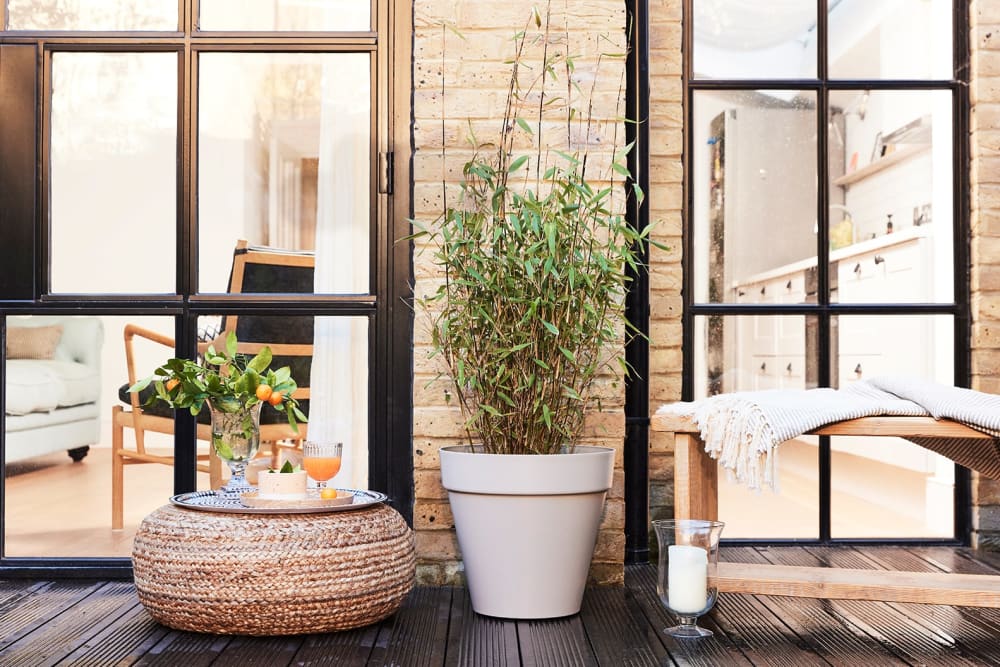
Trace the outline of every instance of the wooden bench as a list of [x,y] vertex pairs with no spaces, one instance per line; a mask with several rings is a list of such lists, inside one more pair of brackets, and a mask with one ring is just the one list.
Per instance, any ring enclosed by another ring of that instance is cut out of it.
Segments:
[[[990,607],[1000,607],[1000,576],[941,573],[921,573],[733,563],[719,563],[717,581],[719,591],[742,593],[818,598],[871,600]],[[718,519],[718,463],[706,453],[697,427],[689,417],[659,413],[652,417],[652,431],[675,433],[674,485],[675,518]],[[868,417],[829,424],[808,433],[816,435],[845,436],[877,436],[982,439],[985,445],[992,440],[991,436],[956,422],[925,417]]]

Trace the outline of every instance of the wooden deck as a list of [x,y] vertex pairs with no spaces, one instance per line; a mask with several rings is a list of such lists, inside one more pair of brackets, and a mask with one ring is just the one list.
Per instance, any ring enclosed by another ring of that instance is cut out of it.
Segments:
[[[723,594],[714,611],[700,622],[717,633],[712,639],[675,641],[660,632],[671,620],[657,601],[654,566],[629,566],[625,586],[588,589],[582,612],[577,617],[543,622],[507,622],[475,616],[464,589],[426,588],[415,589],[399,613],[376,626],[327,635],[275,638],[222,637],[173,631],[154,623],[139,604],[131,582],[67,580],[46,581],[0,580],[0,664],[5,667],[51,665],[182,665],[186,667],[233,665],[240,667],[290,665],[483,665],[785,665],[791,667],[803,665],[1000,665],[1000,609]],[[1000,558],[984,555],[974,558],[968,550],[945,548],[767,548],[729,547],[722,552],[726,561],[936,572],[997,573]]]

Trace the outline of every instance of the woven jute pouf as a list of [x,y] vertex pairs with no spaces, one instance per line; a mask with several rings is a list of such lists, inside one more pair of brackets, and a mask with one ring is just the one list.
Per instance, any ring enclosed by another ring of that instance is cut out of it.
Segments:
[[412,588],[415,574],[414,536],[402,517],[392,508],[382,504],[347,512],[257,515],[206,512],[165,505],[142,520],[133,545],[134,580],[140,602],[157,621],[172,628],[205,633],[267,636],[312,633],[347,629],[374,623],[394,613]]

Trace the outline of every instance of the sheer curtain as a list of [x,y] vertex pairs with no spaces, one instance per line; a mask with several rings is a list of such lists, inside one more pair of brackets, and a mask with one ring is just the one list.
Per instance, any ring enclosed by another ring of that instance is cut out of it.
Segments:
[[[367,54],[339,54],[323,64],[318,174],[315,279],[315,293],[369,293],[370,185],[371,143],[369,58]],[[338,487],[367,488],[368,477],[368,321],[360,317],[320,317],[316,319],[311,381],[309,440],[344,442],[342,469],[330,484]]]

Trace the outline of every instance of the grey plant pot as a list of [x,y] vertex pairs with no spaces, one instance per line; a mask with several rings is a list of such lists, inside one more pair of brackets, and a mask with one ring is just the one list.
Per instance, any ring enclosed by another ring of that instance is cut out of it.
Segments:
[[607,492],[612,485],[614,449],[579,445],[573,454],[537,455],[499,455],[474,452],[467,446],[441,448],[442,483],[448,491],[473,608],[479,614],[504,618],[529,619],[555,618],[579,613]]

